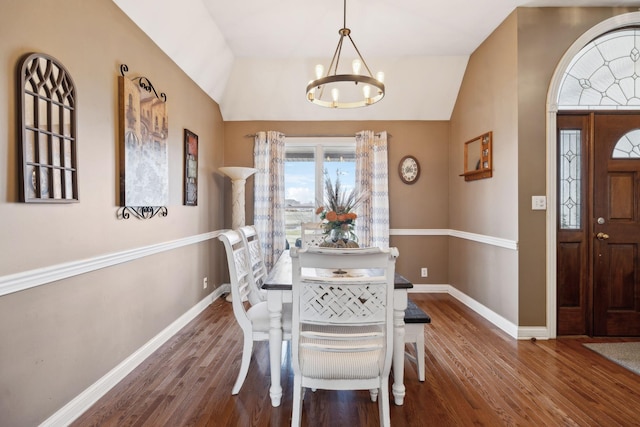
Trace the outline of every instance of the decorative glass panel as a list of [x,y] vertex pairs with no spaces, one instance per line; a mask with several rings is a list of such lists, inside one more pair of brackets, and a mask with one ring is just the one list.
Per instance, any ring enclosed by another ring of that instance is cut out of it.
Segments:
[[560,228],[565,229],[580,229],[582,220],[581,215],[582,207],[581,192],[582,194],[581,169],[581,130],[561,130],[559,141],[559,193],[560,209],[559,216]]
[[72,79],[64,67],[49,55],[35,53],[25,56],[21,61],[19,69],[19,84],[20,138],[22,162],[21,177],[21,200],[25,202],[70,202],[78,200],[77,188],[76,141],[76,108],[75,89]]
[[640,158],[640,129],[635,129],[622,136],[617,142],[613,150],[612,158]]
[[585,46],[573,59],[565,72],[560,88],[558,99],[558,105],[560,109],[613,109],[619,110],[630,109],[639,109],[640,102],[640,29],[628,28],[603,35]]

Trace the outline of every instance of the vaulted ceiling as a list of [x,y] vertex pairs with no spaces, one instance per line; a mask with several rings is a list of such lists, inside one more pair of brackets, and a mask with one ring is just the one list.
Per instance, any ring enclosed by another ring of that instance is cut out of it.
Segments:
[[[577,6],[631,6],[636,0],[346,0],[346,23],[357,46],[372,71],[385,71],[386,98],[373,106],[348,110],[333,110],[312,105],[305,99],[305,86],[314,76],[314,67],[318,63],[328,66],[339,39],[338,31],[343,25],[344,0],[235,0],[113,0],[157,45],[219,105],[225,121],[262,120],[449,120],[469,56],[516,7]],[[342,58],[352,59],[346,50]]]

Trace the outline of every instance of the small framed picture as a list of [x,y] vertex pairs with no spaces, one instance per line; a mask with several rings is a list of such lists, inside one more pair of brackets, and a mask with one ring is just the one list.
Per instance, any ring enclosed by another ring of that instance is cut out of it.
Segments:
[[198,180],[198,136],[187,129],[184,129],[184,166],[184,205],[193,206],[197,206]]

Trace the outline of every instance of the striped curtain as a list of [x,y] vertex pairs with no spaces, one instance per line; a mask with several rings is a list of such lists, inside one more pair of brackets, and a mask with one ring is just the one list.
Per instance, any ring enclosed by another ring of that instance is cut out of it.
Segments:
[[254,180],[254,222],[262,247],[267,270],[271,269],[285,248],[286,237],[285,232],[284,193],[284,182],[285,136],[279,132],[271,131],[256,133],[254,144],[254,166],[257,170]]
[[356,188],[359,193],[366,193],[370,195],[360,206],[358,210],[359,216],[356,222],[356,232],[360,246],[367,247],[367,246],[385,248],[389,248],[389,208],[388,185],[388,165],[387,132],[376,134],[372,131],[362,131],[356,134]]

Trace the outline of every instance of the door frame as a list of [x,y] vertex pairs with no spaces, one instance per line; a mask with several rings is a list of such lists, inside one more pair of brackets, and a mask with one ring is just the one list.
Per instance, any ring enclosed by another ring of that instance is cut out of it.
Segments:
[[558,111],[557,101],[563,75],[573,58],[578,54],[580,50],[592,40],[605,33],[623,27],[633,25],[640,25],[640,12],[632,12],[613,17],[599,23],[580,36],[569,48],[565,53],[554,70],[547,95],[546,112],[547,110],[546,131],[547,135],[546,140],[547,167],[546,188],[547,199],[546,222],[546,240],[547,244],[546,275],[547,311],[546,318],[548,338],[553,339],[557,337],[557,259],[557,238],[556,234],[557,220],[557,191],[556,187],[557,175],[557,142],[556,115]]

